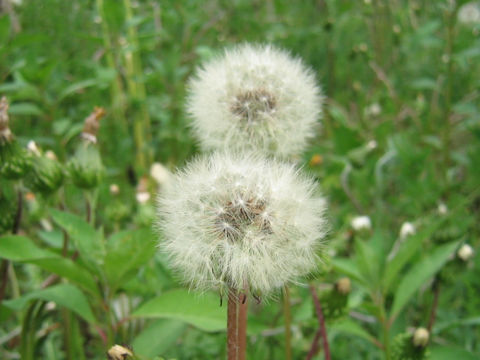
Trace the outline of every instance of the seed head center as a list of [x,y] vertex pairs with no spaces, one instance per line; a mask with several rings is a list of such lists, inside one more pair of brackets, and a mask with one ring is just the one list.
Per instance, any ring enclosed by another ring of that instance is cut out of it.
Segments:
[[262,115],[274,112],[276,105],[276,99],[271,93],[264,89],[257,89],[238,94],[235,98],[231,106],[232,113],[238,116],[243,120],[249,123],[258,121],[262,119]]

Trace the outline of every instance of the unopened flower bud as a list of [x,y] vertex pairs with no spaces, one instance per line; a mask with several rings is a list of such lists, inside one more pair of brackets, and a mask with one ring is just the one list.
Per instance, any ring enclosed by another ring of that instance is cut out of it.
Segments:
[[83,189],[91,189],[97,187],[103,179],[104,173],[104,169],[99,151],[96,145],[89,142],[82,142],[79,146],[74,156],[69,163],[69,169],[71,177],[75,185]]
[[118,195],[120,191],[120,189],[118,185],[114,183],[115,184],[111,184],[109,190],[110,190],[110,194],[113,195]]
[[371,230],[372,226],[370,218],[367,216],[358,216],[354,218],[353,218],[351,222],[351,224],[352,228],[356,231],[369,230]]
[[419,347],[424,347],[428,344],[429,338],[429,333],[427,329],[420,327],[415,330],[413,337],[413,342],[414,346]]
[[457,253],[458,256],[461,260],[466,261],[470,260],[473,256],[474,255],[474,251],[472,247],[468,244],[465,244],[461,246]]
[[45,152],[45,156],[50,159],[53,160],[57,160],[57,156],[56,155],[52,150],[49,150]]
[[402,224],[400,231],[400,238],[403,239],[407,238],[407,237],[415,234],[416,232],[415,226],[411,223],[410,222],[406,222]]
[[166,185],[170,179],[171,175],[170,171],[163,165],[160,163],[153,163],[150,169],[150,175],[155,181],[158,185],[163,186],[161,185]]
[[347,277],[343,277],[336,282],[335,286],[337,291],[342,294],[345,295],[349,294],[351,290],[351,282],[349,278]]
[[47,195],[58,189],[62,184],[64,179],[64,175],[62,167],[58,161],[50,159],[45,156],[37,156],[32,161],[32,170],[29,174],[28,179],[33,190],[35,190]]
[[443,202],[439,204],[437,210],[440,215],[445,215],[446,213],[447,215],[448,209],[445,203],[444,204]]
[[3,96],[0,100],[0,146],[2,146],[7,143],[11,142],[13,139],[13,135],[10,130],[9,125],[9,119],[8,112],[9,104],[5,96]]

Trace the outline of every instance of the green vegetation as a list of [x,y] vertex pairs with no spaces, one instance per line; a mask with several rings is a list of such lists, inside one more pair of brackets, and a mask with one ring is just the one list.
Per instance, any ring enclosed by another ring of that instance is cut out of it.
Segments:
[[[460,0],[268,1],[42,0],[0,1],[0,97],[0,158],[0,359],[105,359],[107,350],[115,344],[130,345],[137,359],[226,359],[226,300],[215,293],[200,295],[188,291],[169,268],[166,258],[156,247],[162,235],[155,231],[155,197],[173,171],[199,153],[185,110],[186,83],[198,65],[227,48],[243,42],[268,42],[292,52],[313,69],[327,98],[321,128],[302,158],[297,159],[305,171],[316,177],[328,203],[329,233],[318,272],[267,301],[249,301],[247,359],[305,359],[310,352],[315,359],[325,358],[312,291],[317,293],[323,309],[332,359],[475,359],[480,357],[480,255],[480,51],[480,4]],[[419,326],[428,329],[430,338],[415,339]],[[285,320],[292,325],[285,333]]]

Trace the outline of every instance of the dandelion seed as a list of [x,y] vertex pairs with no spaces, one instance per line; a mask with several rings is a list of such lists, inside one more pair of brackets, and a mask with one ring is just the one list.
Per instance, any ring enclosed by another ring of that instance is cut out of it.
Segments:
[[291,157],[302,152],[308,140],[314,136],[318,118],[321,114],[322,96],[311,70],[307,69],[299,59],[293,58],[286,52],[270,46],[250,45],[246,44],[227,51],[220,57],[206,64],[190,82],[190,92],[188,104],[188,111],[192,118],[192,127],[203,148],[207,150],[223,149],[244,150],[258,150],[283,157]]
[[[197,289],[230,288],[241,290],[248,284],[249,292],[266,294],[312,271],[316,266],[318,258],[316,253],[326,232],[326,223],[324,218],[325,202],[322,197],[313,195],[316,185],[311,179],[300,176],[293,166],[251,155],[230,155],[215,152],[211,157],[203,157],[188,165],[185,170],[174,176],[171,183],[159,198],[159,225],[166,237],[159,246],[169,255],[173,267],[181,273],[186,283]],[[215,191],[208,191],[213,184]],[[272,187],[277,187],[278,191],[274,192]],[[260,188],[263,196],[258,196]],[[244,169],[240,174],[238,168]]]

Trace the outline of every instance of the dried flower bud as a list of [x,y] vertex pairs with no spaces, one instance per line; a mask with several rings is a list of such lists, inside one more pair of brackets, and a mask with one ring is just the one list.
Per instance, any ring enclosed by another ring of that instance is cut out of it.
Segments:
[[10,143],[13,139],[13,135],[10,130],[9,125],[9,119],[8,112],[9,104],[6,97],[4,95],[0,100],[0,146],[2,146],[6,143]]
[[314,154],[310,160],[310,166],[317,166],[322,164],[323,162],[323,157],[319,154]]
[[413,337],[413,342],[414,346],[419,347],[424,347],[428,344],[429,338],[429,333],[427,329],[420,327],[415,330]]
[[99,121],[104,117],[106,113],[104,109],[100,107],[95,107],[94,110],[85,120],[82,136],[83,139],[90,142],[96,143],[97,139],[96,138],[99,127],[100,126]]
[[123,346],[117,345],[115,345],[109,349],[107,353],[108,360],[127,360],[129,356],[133,356],[133,352],[129,349]]

